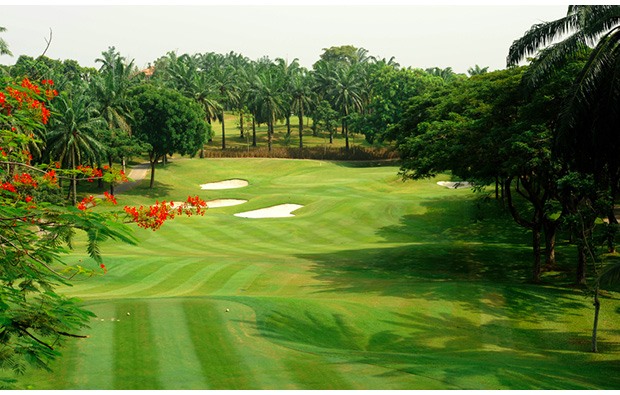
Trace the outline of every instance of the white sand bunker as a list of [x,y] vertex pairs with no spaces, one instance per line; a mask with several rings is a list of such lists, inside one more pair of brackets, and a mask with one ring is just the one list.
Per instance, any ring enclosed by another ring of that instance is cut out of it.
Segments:
[[208,208],[223,207],[233,206],[245,203],[247,202],[247,200],[231,199],[219,199],[215,200],[209,201],[207,203]]
[[[239,205],[247,202],[247,200],[233,199],[218,199],[216,200],[207,201],[207,207],[210,208],[225,207]],[[168,202],[174,207],[180,207],[178,206],[188,207],[187,202],[178,201]]]
[[439,181],[441,182],[437,182],[437,184],[451,189],[457,189],[470,188],[474,186],[472,183],[467,182],[463,181],[461,182],[457,182]]
[[290,213],[304,206],[296,204],[282,204],[275,206],[266,208],[252,211],[234,214],[235,216],[247,218],[272,218],[293,217],[294,215]]
[[205,184],[200,185],[201,189],[211,190],[226,189],[239,188],[244,187],[249,185],[248,181],[244,180],[236,179],[229,180],[224,181]]

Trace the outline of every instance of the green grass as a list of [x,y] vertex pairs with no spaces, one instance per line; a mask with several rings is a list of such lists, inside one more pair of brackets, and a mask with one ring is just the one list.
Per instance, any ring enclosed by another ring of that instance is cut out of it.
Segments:
[[[148,189],[148,181],[118,197],[121,204],[138,205],[157,200],[183,200],[195,194],[206,200],[228,198],[249,200],[243,205],[210,209],[204,217],[177,218],[156,232],[135,228],[138,246],[109,243],[103,246],[108,274],[61,290],[67,295],[83,298],[85,306],[99,315],[84,332],[90,338],[72,340],[54,366],[55,373],[29,372],[19,380],[22,386],[37,389],[560,389],[617,389],[620,385],[620,303],[617,293],[608,292],[603,299],[599,329],[599,354],[588,353],[593,313],[591,302],[581,291],[571,288],[574,250],[561,240],[558,250],[561,270],[544,274],[544,285],[528,284],[531,257],[530,236],[510,219],[495,202],[484,203],[468,190],[450,190],[437,186],[435,180],[402,183],[396,176],[398,168],[388,164],[372,165],[295,160],[245,159],[197,159],[173,162],[157,169],[155,189]],[[234,217],[235,213],[285,203],[303,204],[293,218],[253,219]],[[215,191],[200,190],[200,184],[233,178],[248,179],[249,187]],[[96,265],[79,249],[66,262]]]

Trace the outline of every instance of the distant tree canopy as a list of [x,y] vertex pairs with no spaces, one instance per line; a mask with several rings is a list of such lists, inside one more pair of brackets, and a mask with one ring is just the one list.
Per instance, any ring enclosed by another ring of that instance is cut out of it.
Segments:
[[149,154],[151,165],[151,175],[150,188],[154,186],[155,163],[160,158],[168,154],[178,153],[182,155],[193,155],[197,153],[205,142],[212,134],[210,126],[204,121],[205,115],[198,103],[171,89],[144,84],[135,88],[129,93],[134,103],[132,128],[133,136],[150,145]]
[[341,46],[333,46],[329,48],[323,48],[324,53],[320,55],[321,60],[328,62],[344,62],[350,64],[355,63],[358,59],[357,48],[351,45],[345,45]]

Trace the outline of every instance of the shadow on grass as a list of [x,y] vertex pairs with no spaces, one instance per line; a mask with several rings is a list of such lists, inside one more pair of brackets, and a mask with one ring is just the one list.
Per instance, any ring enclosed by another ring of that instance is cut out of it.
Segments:
[[[517,320],[506,318],[493,318],[483,323],[476,320],[444,313],[433,315],[416,312],[383,314],[379,321],[394,329],[365,332],[352,321],[350,316],[319,310],[300,309],[301,306],[275,302],[258,306],[248,298],[245,302],[256,310],[257,316],[256,326],[263,337],[288,347],[325,356],[333,362],[336,357],[342,364],[361,363],[383,367],[388,371],[377,376],[387,378],[392,375],[412,374],[412,383],[416,383],[416,377],[422,377],[442,383],[445,388],[478,389],[500,388],[505,389],[614,389],[620,385],[620,378],[616,374],[620,364],[618,359],[597,362],[588,351],[589,335],[573,331],[562,331],[539,325],[524,326]],[[618,339],[618,330],[600,332],[599,350],[607,355],[620,352],[620,343],[608,339]]]
[[149,188],[150,182],[150,176],[147,175],[147,178],[144,179],[141,184],[126,191],[122,192],[122,195],[127,196],[135,196],[144,197],[150,199],[157,199],[161,200],[161,196],[166,196],[170,193],[175,189],[173,185],[160,182],[157,179],[157,175],[156,175],[153,188]]
[[421,203],[426,209],[424,214],[403,216],[398,224],[378,229],[377,232],[389,245],[365,249],[353,249],[323,254],[305,254],[297,256],[312,262],[311,270],[320,284],[314,288],[316,293],[361,293],[404,298],[419,298],[431,301],[443,300],[458,303],[471,311],[480,311],[481,300],[489,299],[489,303],[502,303],[501,313],[490,310],[488,314],[509,314],[522,320],[559,319],[574,307],[582,307],[582,301],[572,301],[575,297],[579,298],[583,295],[577,290],[526,284],[531,278],[532,255],[530,236],[493,202],[487,205],[471,199],[443,198]]
[[353,161],[333,161],[331,162],[341,167],[354,168],[363,168],[386,167],[391,167],[395,168],[395,173],[397,173],[400,166],[400,161],[397,159],[386,159],[382,160],[375,160]]

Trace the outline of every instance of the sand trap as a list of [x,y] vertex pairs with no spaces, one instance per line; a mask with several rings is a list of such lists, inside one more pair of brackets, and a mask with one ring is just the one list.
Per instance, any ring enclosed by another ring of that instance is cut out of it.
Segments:
[[247,218],[274,218],[291,217],[295,216],[290,213],[304,206],[296,204],[282,204],[275,206],[266,208],[252,211],[234,214],[235,216]]
[[209,201],[208,200],[207,205],[209,208],[233,206],[245,203],[247,202],[247,200],[231,199],[218,199],[216,200]]
[[200,185],[201,189],[211,190],[226,189],[239,188],[244,187],[249,185],[248,181],[236,179],[226,180],[224,181],[205,184]]
[[474,186],[472,183],[466,182],[455,182],[439,181],[441,182],[437,182],[437,184],[451,189],[457,189],[470,188]]
[[[215,200],[207,201],[207,207],[210,208],[225,207],[239,205],[247,202],[247,200],[231,199],[217,199]],[[188,202],[176,201],[172,202],[168,202],[176,208],[180,206],[186,206]]]

